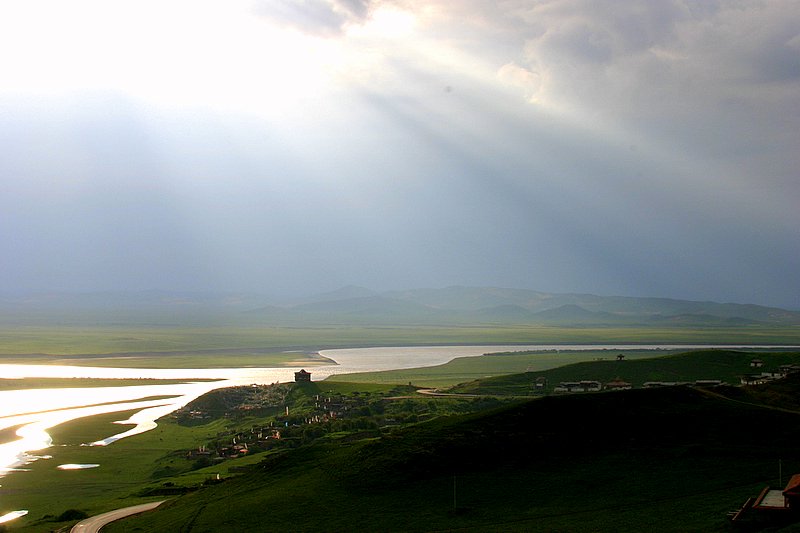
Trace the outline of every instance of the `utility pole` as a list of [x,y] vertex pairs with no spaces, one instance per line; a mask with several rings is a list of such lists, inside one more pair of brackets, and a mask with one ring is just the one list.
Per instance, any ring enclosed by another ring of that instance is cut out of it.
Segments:
[[454,511],[457,511],[457,490],[456,479],[456,475],[454,475],[453,478],[453,507]]

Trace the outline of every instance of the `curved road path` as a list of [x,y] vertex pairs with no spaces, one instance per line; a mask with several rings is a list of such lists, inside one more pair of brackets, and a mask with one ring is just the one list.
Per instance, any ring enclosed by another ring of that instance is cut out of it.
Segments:
[[78,523],[70,529],[71,533],[98,533],[102,527],[113,521],[121,519],[131,515],[140,513],[154,509],[165,501],[158,501],[149,503],[128,507],[115,510],[88,518]]

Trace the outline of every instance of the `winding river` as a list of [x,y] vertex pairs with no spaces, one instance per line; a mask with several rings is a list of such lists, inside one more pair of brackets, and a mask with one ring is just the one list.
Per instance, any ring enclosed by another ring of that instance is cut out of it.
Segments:
[[[131,428],[90,444],[103,447],[123,438],[155,428],[157,419],[178,409],[194,399],[216,388],[248,384],[265,384],[291,381],[300,367],[196,369],[137,369],[47,365],[0,365],[0,377],[5,378],[125,378],[186,379],[187,383],[179,384],[84,388],[39,389],[0,391],[0,432],[14,427],[18,439],[0,443],[0,478],[39,458],[36,454],[53,445],[48,429],[75,419],[107,413],[137,410],[130,418],[118,422]],[[592,350],[659,349],[670,350],[700,348],[767,348],[760,346],[632,345],[486,345],[476,346],[388,347],[323,350],[319,353],[337,364],[313,366],[315,381],[341,374],[414,368],[440,365],[458,357],[472,357],[494,352],[535,350],[586,351]],[[16,518],[22,510],[0,517],[0,522]],[[212,382],[191,382],[191,379],[218,379]]]

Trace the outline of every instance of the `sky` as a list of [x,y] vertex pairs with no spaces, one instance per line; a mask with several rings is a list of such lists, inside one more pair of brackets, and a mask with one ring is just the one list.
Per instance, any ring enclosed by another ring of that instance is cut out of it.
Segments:
[[795,1],[561,0],[136,0],[0,0],[0,291],[170,290],[307,294],[353,284],[380,290],[458,285],[528,288],[535,290],[753,303],[800,309],[800,9]]

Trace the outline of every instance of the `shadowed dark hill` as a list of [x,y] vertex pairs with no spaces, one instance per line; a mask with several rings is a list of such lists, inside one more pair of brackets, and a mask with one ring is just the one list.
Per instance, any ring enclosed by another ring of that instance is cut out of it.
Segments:
[[[758,405],[758,397],[744,390],[744,396],[730,400],[717,392],[679,387],[544,398],[467,416],[444,417],[386,434],[377,440],[319,444],[273,455],[245,475],[181,497],[151,514],[121,522],[107,531],[201,531],[287,529],[295,531],[439,531],[612,531],[726,531],[726,513],[767,482],[775,468],[775,458],[782,458],[785,469],[800,469],[800,452],[795,444],[800,436],[800,413]],[[783,384],[798,393],[798,383]]]

